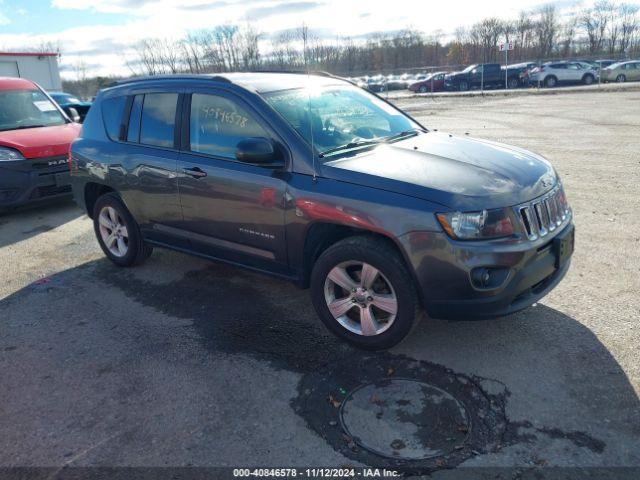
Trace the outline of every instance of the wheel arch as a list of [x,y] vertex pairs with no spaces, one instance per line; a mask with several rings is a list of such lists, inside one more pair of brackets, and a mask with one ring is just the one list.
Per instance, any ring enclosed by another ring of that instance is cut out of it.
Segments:
[[301,285],[304,289],[309,287],[311,273],[317,260],[323,252],[336,243],[346,238],[352,237],[363,236],[380,239],[396,251],[400,256],[411,275],[414,284],[418,286],[416,274],[402,245],[392,236],[387,234],[336,223],[326,222],[315,222],[307,228],[304,242],[303,251],[303,257],[304,261],[301,281]]
[[95,182],[87,182],[84,187],[84,199],[85,207],[87,214],[91,218],[93,218],[93,212],[96,201],[103,195],[112,192],[116,192],[113,188],[101,183]]

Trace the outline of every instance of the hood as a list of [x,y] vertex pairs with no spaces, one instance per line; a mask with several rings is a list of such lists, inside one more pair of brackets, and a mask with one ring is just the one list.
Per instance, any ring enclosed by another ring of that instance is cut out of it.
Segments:
[[9,147],[19,150],[25,158],[35,158],[62,155],[68,154],[70,144],[79,134],[81,129],[81,125],[74,123],[66,123],[68,124],[46,127],[34,128],[19,130],[0,131],[0,146]]
[[74,107],[88,108],[92,106],[92,102],[63,102],[57,104],[61,106],[62,107],[69,107],[76,108]]
[[552,165],[540,156],[519,148],[488,141],[465,137],[461,138],[438,132],[430,132],[392,144],[381,145],[372,150],[333,160],[324,164],[322,174],[329,177],[413,196],[441,204],[455,210],[466,211],[505,207],[520,204],[542,195],[554,187],[558,180]]

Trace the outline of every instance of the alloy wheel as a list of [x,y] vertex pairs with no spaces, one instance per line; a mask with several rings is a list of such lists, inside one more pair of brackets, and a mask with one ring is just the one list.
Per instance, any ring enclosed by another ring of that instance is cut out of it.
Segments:
[[398,298],[389,280],[378,269],[367,263],[355,261],[339,263],[329,272],[325,281],[324,290],[325,300],[328,308],[335,320],[348,330],[358,335],[369,336],[379,335],[388,329],[393,323],[396,317],[398,309]]
[[129,238],[127,226],[118,213],[113,207],[107,205],[101,209],[98,217],[99,229],[102,240],[104,244],[110,252],[112,254],[117,257],[123,257],[127,254],[129,246]]

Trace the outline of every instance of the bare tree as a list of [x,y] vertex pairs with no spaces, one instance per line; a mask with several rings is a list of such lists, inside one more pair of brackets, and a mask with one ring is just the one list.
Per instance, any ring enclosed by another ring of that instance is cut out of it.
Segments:
[[640,29],[640,24],[638,16],[638,12],[640,9],[639,5],[624,3],[619,6],[620,26],[619,53],[628,53],[634,38]]
[[609,0],[600,0],[595,3],[593,7],[587,10],[582,17],[582,25],[587,35],[589,43],[589,53],[596,53],[601,51],[609,18],[608,13],[610,6]]
[[551,57],[557,39],[559,27],[558,17],[555,5],[549,4],[542,7],[535,12],[534,29],[534,33],[535,37],[537,54],[538,58]]

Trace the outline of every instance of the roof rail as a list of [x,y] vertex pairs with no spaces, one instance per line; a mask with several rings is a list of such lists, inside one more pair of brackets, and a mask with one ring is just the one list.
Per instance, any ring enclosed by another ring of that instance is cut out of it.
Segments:
[[264,70],[257,70],[246,72],[247,73],[273,73],[294,74],[323,76],[327,77],[336,78],[343,78],[325,71],[317,70],[312,70],[308,71],[304,70],[284,70],[266,69]]
[[228,78],[214,74],[163,74],[161,75],[152,75],[135,77],[116,81],[109,85],[110,86],[124,85],[127,84],[145,81],[162,80],[175,80],[198,79],[206,79],[228,83],[233,83]]

